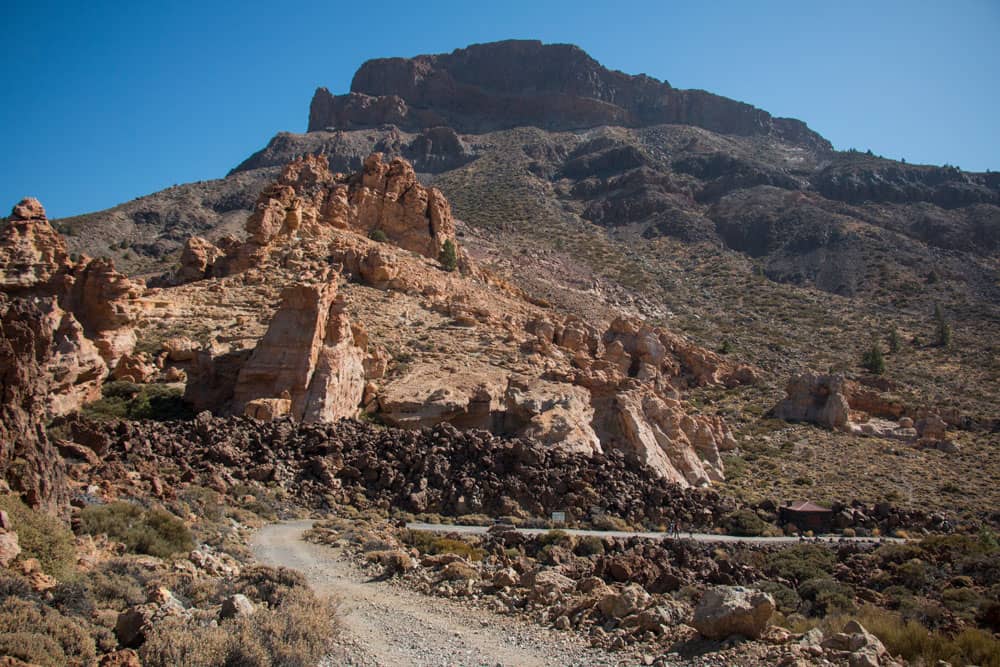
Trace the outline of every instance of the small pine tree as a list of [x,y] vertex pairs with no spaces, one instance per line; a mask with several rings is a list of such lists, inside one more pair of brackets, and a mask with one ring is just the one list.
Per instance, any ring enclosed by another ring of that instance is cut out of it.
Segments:
[[439,257],[439,261],[445,269],[450,272],[455,270],[458,264],[457,251],[453,242],[449,239],[446,239],[443,245]]
[[880,346],[876,343],[862,356],[862,366],[870,372],[876,375],[880,375],[884,373],[885,369],[885,365],[884,356]]
[[950,347],[952,342],[952,328],[949,322],[947,321],[939,304],[936,303],[934,313],[936,337],[936,345],[943,347]]
[[733,351],[734,347],[732,343],[729,339],[724,339],[720,347],[719,352],[724,355],[731,353]]
[[384,243],[388,241],[388,237],[384,231],[380,229],[375,229],[370,232],[369,237],[372,240],[380,243]]
[[888,348],[890,353],[897,353],[901,350],[902,344],[902,340],[897,328],[893,327],[889,333]]

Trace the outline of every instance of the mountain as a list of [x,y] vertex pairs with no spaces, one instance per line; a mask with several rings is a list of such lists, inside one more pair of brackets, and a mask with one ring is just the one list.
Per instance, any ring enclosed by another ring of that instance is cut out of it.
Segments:
[[[279,178],[286,165],[303,155],[323,154],[332,173],[360,172],[372,152],[411,162],[421,183],[439,188],[452,206],[458,241],[472,259],[558,311],[605,324],[618,312],[681,332],[707,349],[723,349],[763,370],[763,383],[714,405],[743,434],[782,397],[786,379],[804,371],[858,372],[861,353],[875,342],[887,348],[892,330],[904,346],[889,355],[883,389],[912,405],[936,405],[988,428],[998,417],[994,396],[1000,395],[1000,265],[1000,174],[964,172],[951,166],[911,165],[856,151],[838,151],[801,121],[776,118],[762,110],[706,92],[678,90],[654,79],[607,70],[575,46],[509,41],[468,47],[448,54],[374,60],[361,65],[346,95],[315,92],[307,133],[282,132],[219,180],[181,185],[103,211],[56,222],[73,252],[112,256],[128,274],[157,275],[176,266],[188,236],[241,238],[258,194]],[[955,335],[950,349],[936,346],[936,306]]]

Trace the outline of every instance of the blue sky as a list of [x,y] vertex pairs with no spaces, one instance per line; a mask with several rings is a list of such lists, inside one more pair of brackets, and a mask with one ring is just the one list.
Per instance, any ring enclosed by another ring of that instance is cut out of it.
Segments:
[[5,211],[24,195],[39,196],[53,218],[98,210],[178,183],[220,177],[279,131],[305,131],[310,98],[317,85],[346,93],[355,69],[367,58],[443,52],[478,42],[518,37],[578,44],[607,67],[664,78],[676,87],[705,89],[759,106],[777,115],[801,118],[841,149],[854,147],[913,162],[957,165],[968,170],[1000,169],[1000,4],[998,0],[827,2],[634,2],[601,3],[520,1],[486,4],[469,2],[239,3],[107,3],[20,2],[7,4],[0,78],[5,95],[0,111],[0,205]]

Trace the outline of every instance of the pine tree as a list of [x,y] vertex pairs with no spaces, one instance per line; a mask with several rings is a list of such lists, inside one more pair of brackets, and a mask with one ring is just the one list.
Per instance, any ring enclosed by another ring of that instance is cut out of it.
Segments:
[[902,346],[902,341],[897,328],[893,327],[889,333],[888,348],[890,353],[898,353]]
[[879,345],[876,342],[862,357],[862,366],[875,375],[880,375],[884,373],[885,369],[884,355]]
[[457,251],[453,242],[449,239],[446,239],[443,245],[439,257],[439,261],[445,269],[450,272],[455,270],[458,264]]
[[934,313],[936,332],[936,345],[943,347],[950,347],[952,342],[952,328],[950,324],[946,319],[940,306],[940,304],[936,303]]

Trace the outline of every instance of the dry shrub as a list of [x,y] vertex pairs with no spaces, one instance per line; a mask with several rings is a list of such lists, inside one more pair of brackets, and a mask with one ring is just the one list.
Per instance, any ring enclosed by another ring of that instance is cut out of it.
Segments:
[[56,610],[38,605],[31,601],[8,598],[0,607],[0,653],[43,665],[85,664],[96,656],[95,644],[88,629],[77,620],[64,616]]
[[21,558],[36,558],[45,572],[59,579],[65,579],[73,573],[76,560],[73,534],[60,520],[43,512],[31,509],[16,495],[10,494],[0,496],[0,509],[7,511],[13,523],[13,528],[18,534],[19,543],[22,550]]
[[140,650],[143,663],[149,667],[173,667],[180,664],[189,667],[210,667],[218,665],[232,665],[242,667],[313,667],[329,652],[331,641],[336,632],[335,606],[319,599],[307,588],[294,588],[284,592],[280,606],[274,609],[260,607],[252,616],[224,621],[220,626],[199,626],[194,620],[170,619],[156,624]]
[[144,510],[140,506],[125,502],[116,502],[106,505],[92,505],[83,509],[80,514],[81,531],[93,535],[104,534],[114,540],[124,542],[130,551],[162,558],[167,558],[175,553],[190,551],[194,545],[191,533],[181,520],[163,509]]
[[226,664],[226,645],[229,639],[226,630],[220,627],[200,627],[188,620],[177,618],[168,618],[154,625],[139,651],[143,665],[150,667],[172,667],[180,665],[187,667],[213,667]]

